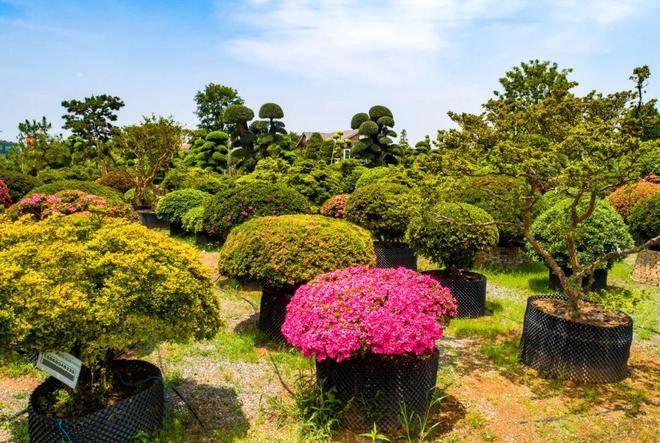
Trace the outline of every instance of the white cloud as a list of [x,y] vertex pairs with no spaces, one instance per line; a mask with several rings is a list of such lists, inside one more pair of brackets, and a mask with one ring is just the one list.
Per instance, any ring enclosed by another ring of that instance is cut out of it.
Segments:
[[648,13],[650,8],[658,4],[653,0],[559,0],[557,3],[557,14],[561,19],[569,22],[584,23],[594,22],[601,26],[606,26],[627,20],[635,16]]

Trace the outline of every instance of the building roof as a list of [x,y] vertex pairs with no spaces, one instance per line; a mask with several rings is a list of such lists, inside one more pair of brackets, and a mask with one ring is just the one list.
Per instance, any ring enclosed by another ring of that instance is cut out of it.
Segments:
[[[300,145],[303,140],[305,141],[309,140],[314,133],[319,133],[323,139],[330,138],[338,131],[330,132],[308,131],[303,131],[299,140],[298,145]],[[344,130],[341,139],[349,139],[353,137],[358,134],[358,130],[352,129]]]

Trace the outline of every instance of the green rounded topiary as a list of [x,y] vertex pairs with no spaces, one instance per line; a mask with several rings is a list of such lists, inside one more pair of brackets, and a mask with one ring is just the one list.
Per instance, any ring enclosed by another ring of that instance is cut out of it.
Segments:
[[405,186],[393,183],[377,183],[356,189],[347,199],[344,211],[345,219],[363,227],[372,233],[376,241],[388,244],[398,244],[402,242],[409,222],[418,209],[419,203],[419,197]]
[[309,203],[305,197],[290,187],[280,184],[276,184],[260,181],[251,181],[221,193],[217,194],[205,205],[204,222],[204,230],[210,234],[224,240],[231,229],[256,216],[293,214],[309,212]]
[[308,281],[320,274],[352,266],[372,266],[375,262],[373,243],[367,231],[346,221],[314,215],[286,215],[255,218],[232,230],[220,252],[219,269],[222,274],[241,280],[258,282],[271,287],[283,287],[299,285]]
[[351,124],[351,128],[354,129],[358,129],[361,125],[363,123],[370,120],[369,115],[365,113],[357,113],[352,117]]
[[175,241],[165,235],[138,224],[118,219],[99,219],[93,216],[76,214],[49,218],[36,223],[0,223],[0,349],[24,352],[35,351],[77,351],[84,364],[93,369],[106,361],[107,355],[120,354],[141,345],[149,346],[160,340],[181,342],[193,337],[211,338],[221,325],[218,303],[208,271],[200,262],[199,253],[193,248]]
[[382,117],[388,117],[393,119],[393,115],[391,111],[387,107],[380,105],[374,105],[369,110],[369,116],[371,120],[376,121]]
[[118,202],[122,200],[122,198],[118,191],[114,189],[95,182],[74,180],[64,180],[54,182],[34,188],[26,195],[26,197],[34,194],[47,195],[52,195],[58,192],[68,190],[76,190],[81,191],[98,196],[113,202]]
[[468,270],[473,264],[475,256],[479,251],[486,250],[497,244],[498,240],[498,228],[493,224],[493,218],[485,211],[472,205],[460,203],[440,203],[424,209],[421,213],[412,219],[408,227],[406,238],[410,246],[418,253],[439,264],[443,264],[451,271]]
[[167,221],[171,223],[181,223],[184,215],[188,210],[205,204],[212,196],[208,193],[194,189],[181,189],[167,194],[159,200],[156,209],[156,213],[159,219]]
[[0,179],[4,181],[9,190],[9,194],[13,202],[17,202],[34,188],[43,185],[42,181],[32,176],[15,171],[9,170],[0,170]]
[[360,125],[359,129],[359,133],[365,135],[373,135],[378,133],[379,129],[378,124],[372,121],[365,121]]
[[647,241],[659,235],[660,235],[660,192],[640,200],[632,210],[628,218],[630,230],[635,237],[642,241]]
[[206,142],[212,142],[218,144],[223,144],[229,139],[229,135],[227,133],[217,130],[219,131],[213,131],[207,134],[205,138]]
[[195,233],[202,232],[203,230],[204,213],[205,209],[203,206],[199,206],[190,209],[184,214],[181,220],[182,227],[186,232]]
[[[591,263],[604,253],[612,252],[619,249],[623,250],[632,247],[633,240],[621,216],[614,208],[604,201],[598,200],[592,215],[578,225],[575,237],[578,261],[582,265],[587,265]],[[531,233],[562,268],[570,269],[571,267],[566,239],[568,233],[570,217],[569,210],[572,200],[565,199],[560,201],[545,211],[536,218],[531,227]],[[583,200],[578,206],[578,215],[586,210],[587,202]],[[609,269],[615,261],[610,261],[602,264],[601,269]],[[529,253],[540,260],[537,253],[528,245]]]
[[278,104],[272,103],[266,103],[261,106],[259,113],[259,118],[272,119],[280,119],[284,117],[284,113],[282,109]]
[[414,181],[408,174],[408,171],[402,167],[388,166],[383,166],[367,169],[361,174],[355,184],[355,189],[376,183],[397,183],[412,188],[416,185]]
[[235,124],[252,120],[254,117],[254,113],[251,109],[246,106],[242,105],[231,105],[224,110],[223,115],[223,120],[228,123]]

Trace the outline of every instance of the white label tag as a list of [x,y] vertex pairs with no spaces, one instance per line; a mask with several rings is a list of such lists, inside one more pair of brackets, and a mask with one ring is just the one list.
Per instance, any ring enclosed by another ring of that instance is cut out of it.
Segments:
[[39,354],[36,364],[37,368],[47,373],[72,388],[76,387],[82,364],[80,360],[70,354],[61,352],[45,352]]

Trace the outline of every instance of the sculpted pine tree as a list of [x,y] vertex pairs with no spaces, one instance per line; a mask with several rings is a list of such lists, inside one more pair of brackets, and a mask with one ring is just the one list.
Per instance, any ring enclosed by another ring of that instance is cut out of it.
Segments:
[[359,130],[360,138],[354,145],[352,149],[352,155],[354,158],[366,160],[368,165],[375,166],[379,166],[387,164],[398,164],[398,157],[402,154],[400,146],[393,142],[392,137],[396,137],[396,132],[392,130],[395,124],[391,111],[384,106],[376,105],[371,108],[368,113],[359,113],[353,116],[351,123],[351,128]]

